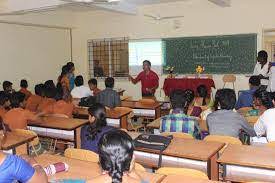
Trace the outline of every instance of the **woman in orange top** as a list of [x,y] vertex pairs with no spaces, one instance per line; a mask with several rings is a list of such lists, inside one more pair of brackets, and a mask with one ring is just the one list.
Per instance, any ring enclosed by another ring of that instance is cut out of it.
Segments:
[[28,86],[28,82],[24,79],[22,81],[21,79],[20,85],[21,89],[18,91],[20,92],[24,94],[25,94],[25,99],[27,100],[32,94],[28,89],[27,91]]
[[31,95],[27,100],[26,107],[24,108],[33,112],[36,112],[40,103],[41,103],[43,99],[43,94],[44,86],[43,84],[39,84],[35,86],[35,95]]
[[69,96],[70,94],[70,83],[68,78],[69,74],[69,69],[67,65],[65,65],[62,67],[62,71],[61,74],[58,79],[57,88],[59,84],[60,86],[61,84],[63,91],[63,97],[65,97],[65,98]]
[[28,110],[22,108],[26,107],[25,106],[25,96],[23,93],[19,92],[15,92],[15,93],[11,95],[10,102],[11,100],[11,105],[12,109],[8,111],[5,115],[3,119],[4,123],[8,125],[11,130],[16,129],[26,129],[27,127],[27,122],[30,120],[34,120],[40,115],[36,115]]
[[55,102],[56,102],[55,98],[56,94],[56,88],[52,88],[51,86],[45,85],[45,86],[44,90],[45,96],[42,100],[37,109],[38,112],[42,112],[47,113],[49,107],[52,107]]

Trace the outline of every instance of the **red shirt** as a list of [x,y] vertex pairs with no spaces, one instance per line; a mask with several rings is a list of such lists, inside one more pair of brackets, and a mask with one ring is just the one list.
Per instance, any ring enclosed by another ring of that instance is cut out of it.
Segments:
[[[159,84],[159,79],[158,75],[153,71],[151,69],[147,75],[145,72],[145,71],[140,72],[136,79],[134,80],[139,81],[141,81],[142,89],[142,94],[151,94],[145,89],[149,88],[152,88],[158,86]],[[155,89],[153,92],[154,95],[155,91]]]

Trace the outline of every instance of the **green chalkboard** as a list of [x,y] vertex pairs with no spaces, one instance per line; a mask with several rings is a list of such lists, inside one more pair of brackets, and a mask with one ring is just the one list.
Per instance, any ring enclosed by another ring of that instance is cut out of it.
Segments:
[[201,65],[205,67],[205,73],[214,74],[224,74],[228,73],[239,74],[245,74],[252,73],[256,62],[257,42],[257,34],[240,34],[236,35],[209,36],[199,37],[194,37],[172,38],[163,39],[164,66],[175,66],[175,73],[182,74],[186,74],[195,73],[195,69],[197,65]]

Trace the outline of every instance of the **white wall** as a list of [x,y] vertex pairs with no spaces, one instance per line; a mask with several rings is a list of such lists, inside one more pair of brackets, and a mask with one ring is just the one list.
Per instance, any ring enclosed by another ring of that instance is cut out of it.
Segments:
[[[29,89],[33,90],[35,84],[42,82],[49,79],[56,81],[59,74],[60,74],[60,70],[63,64],[70,60],[70,37],[69,30],[52,28],[48,28],[32,26],[28,26],[0,23],[0,61],[1,65],[0,70],[0,85],[5,80],[13,81],[15,89],[19,89],[20,80],[24,78],[29,81]],[[51,13],[43,15],[37,14],[32,14],[24,16],[18,16],[0,17],[1,20],[29,23],[35,23],[49,25],[67,26],[66,16],[62,14],[54,14]]]
[[[275,16],[274,12],[275,0],[267,0],[263,1],[255,0],[232,0],[232,7],[228,8],[221,8],[205,0],[192,0],[192,1],[164,4],[145,6],[140,8],[137,16],[119,14],[117,13],[100,11],[79,13],[76,16],[76,27],[73,31],[74,42],[73,43],[73,50],[74,60],[78,60],[78,70],[88,78],[87,43],[87,39],[92,39],[128,36],[131,39],[157,38],[170,37],[197,36],[210,35],[216,35],[248,33],[258,33],[258,49],[261,49],[262,41],[262,28],[275,28]],[[161,16],[180,15],[186,16],[180,20],[182,25],[180,29],[174,29],[173,20],[166,20],[159,22],[150,19],[143,16],[144,13],[149,14],[160,14]],[[140,96],[140,85],[134,86],[126,80],[117,81],[117,87],[126,88],[126,95],[133,95],[138,99]],[[236,86],[237,90],[248,88],[248,78],[243,75],[238,75]],[[222,87],[222,77],[219,75],[215,75],[214,78],[217,88]],[[162,76],[160,86],[163,86],[163,81],[166,76]],[[103,88],[103,82],[99,85]]]

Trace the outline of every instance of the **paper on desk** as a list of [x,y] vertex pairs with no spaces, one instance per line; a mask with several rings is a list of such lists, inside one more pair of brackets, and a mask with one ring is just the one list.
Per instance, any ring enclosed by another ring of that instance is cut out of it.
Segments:
[[266,145],[264,144],[268,143],[268,142],[266,137],[259,137],[255,136],[257,137],[251,137],[250,141],[251,145]]

